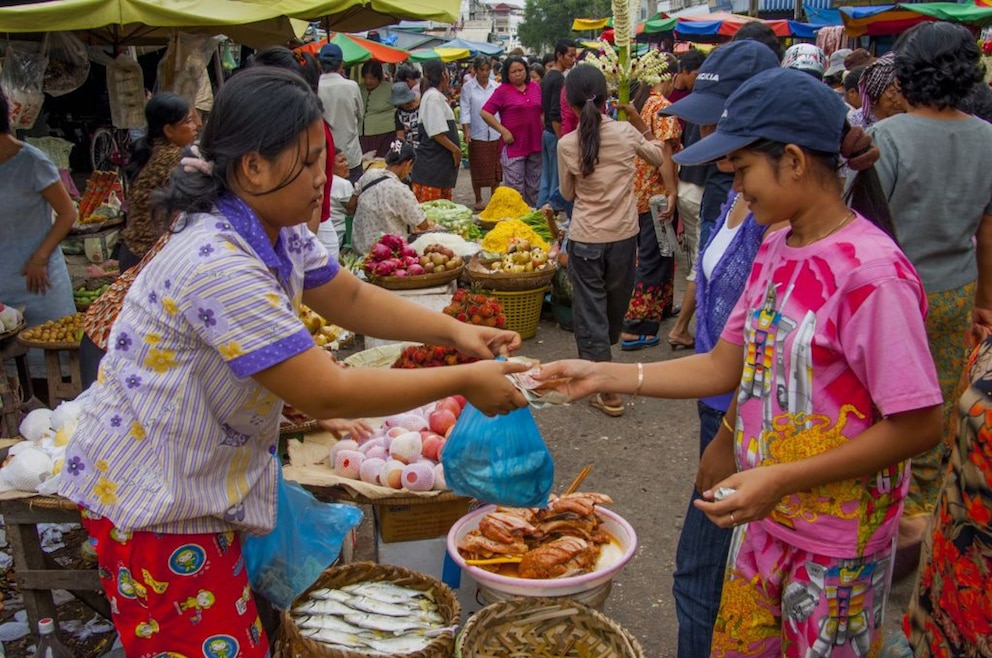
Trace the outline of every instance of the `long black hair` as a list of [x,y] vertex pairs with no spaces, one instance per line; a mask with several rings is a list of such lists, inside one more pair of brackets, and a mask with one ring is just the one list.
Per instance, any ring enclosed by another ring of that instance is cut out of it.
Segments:
[[895,45],[895,77],[903,96],[910,105],[934,107],[938,109],[956,108],[969,93],[973,85],[980,83],[983,79],[983,72],[979,63],[980,51],[975,39],[968,29],[963,26],[946,22],[930,22],[917,25],[900,36]]
[[608,93],[606,80],[602,72],[594,66],[583,64],[574,67],[566,78],[565,83],[566,99],[571,106],[580,108],[579,116],[578,137],[580,152],[581,173],[584,177],[592,174],[599,159],[600,141],[600,127],[602,120],[602,113]]
[[[244,69],[233,76],[217,93],[210,118],[201,136],[199,148],[202,158],[213,165],[211,175],[194,168],[178,167],[172,174],[166,187],[153,194],[153,208],[157,216],[169,218],[176,213],[208,212],[221,196],[230,192],[232,182],[238,175],[238,166],[244,156],[256,152],[267,160],[274,160],[288,149],[298,148],[300,134],[323,115],[319,99],[299,74],[276,67],[258,66]],[[273,193],[291,183],[304,168],[301,161],[283,182],[261,194]]]
[[[841,183],[837,173],[841,165],[841,157],[848,158],[848,166],[856,171],[855,177],[843,195],[845,202],[854,210],[864,216],[898,242],[894,224],[888,203],[873,163],[877,157],[877,150],[872,145],[870,139],[858,129],[853,129],[857,134],[852,136],[852,127],[845,121],[841,142],[836,152],[826,152],[800,147],[811,161],[818,167],[821,178],[829,185],[840,187]],[[785,155],[786,143],[763,139],[748,146],[747,150],[763,154],[773,163],[777,163]],[[776,179],[780,170],[777,166],[775,170]]]
[[316,92],[321,72],[320,62],[312,54],[302,51],[294,51],[284,46],[273,46],[256,52],[251,61],[251,66],[269,66],[281,68],[293,71],[301,75],[311,88]]
[[161,92],[151,96],[144,110],[147,126],[146,134],[132,144],[131,158],[126,174],[129,179],[135,177],[151,157],[154,141],[165,138],[164,130],[167,126],[176,124],[185,120],[192,109],[190,103],[183,97],[171,92]]

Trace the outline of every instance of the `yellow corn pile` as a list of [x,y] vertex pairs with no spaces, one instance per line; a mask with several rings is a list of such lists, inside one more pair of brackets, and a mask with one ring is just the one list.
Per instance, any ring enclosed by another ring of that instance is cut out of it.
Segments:
[[548,243],[524,222],[514,219],[510,219],[499,222],[493,229],[487,233],[482,242],[482,247],[485,251],[495,253],[507,253],[511,238],[518,238],[528,240],[532,247],[539,247],[546,251],[550,250]]
[[526,204],[518,191],[506,186],[500,186],[494,190],[491,198],[484,211],[478,215],[481,219],[492,222],[518,218],[531,212],[531,208]]

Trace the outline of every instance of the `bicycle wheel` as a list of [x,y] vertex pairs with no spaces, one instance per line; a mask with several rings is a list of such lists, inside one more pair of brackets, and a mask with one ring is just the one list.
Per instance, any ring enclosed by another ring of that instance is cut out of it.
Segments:
[[113,133],[107,128],[100,128],[95,131],[91,137],[90,152],[91,150],[91,163],[94,171],[107,171],[114,170],[113,154],[115,149]]

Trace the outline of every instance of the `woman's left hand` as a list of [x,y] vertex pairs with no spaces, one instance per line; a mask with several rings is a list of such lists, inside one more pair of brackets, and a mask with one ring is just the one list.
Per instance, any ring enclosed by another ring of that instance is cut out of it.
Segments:
[[[720,482],[710,490],[703,492],[703,500],[695,500],[694,505],[708,516],[713,523],[723,528],[729,528],[765,518],[779,505],[786,492],[781,489],[782,482],[781,465],[759,467],[736,473]],[[729,488],[735,490],[718,502],[714,498],[714,493],[721,488]]]
[[454,345],[464,353],[479,358],[488,359],[500,356],[507,356],[520,347],[522,340],[519,334],[513,331],[487,327],[482,327],[459,322],[460,326],[453,338]]
[[51,286],[50,282],[47,275],[47,263],[39,265],[35,263],[32,256],[23,268],[22,273],[26,279],[26,285],[29,292],[40,295],[44,295]]

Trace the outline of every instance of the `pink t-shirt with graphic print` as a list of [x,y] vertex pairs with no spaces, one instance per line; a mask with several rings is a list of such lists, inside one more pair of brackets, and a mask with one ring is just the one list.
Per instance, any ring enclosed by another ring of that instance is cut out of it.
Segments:
[[[896,244],[870,221],[860,216],[835,234],[798,249],[787,245],[788,230],[774,232],[759,250],[745,291],[728,321],[721,338],[744,347],[745,364],[739,391],[735,444],[738,469],[800,460],[829,450],[857,437],[881,417],[940,404],[941,395],[925,332],[926,296],[916,271]],[[761,524],[769,533],[801,549],[834,557],[858,557],[891,546],[908,486],[909,463],[903,462],[865,477],[834,483],[788,496]]]

